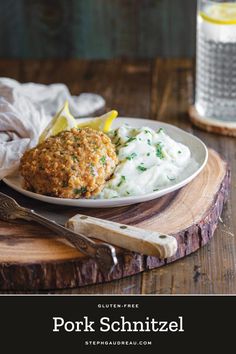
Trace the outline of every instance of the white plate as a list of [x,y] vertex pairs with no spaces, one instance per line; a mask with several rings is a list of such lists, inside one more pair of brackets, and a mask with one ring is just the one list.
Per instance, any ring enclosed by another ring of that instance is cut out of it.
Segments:
[[91,199],[73,199],[59,198],[42,195],[25,190],[22,186],[22,179],[20,176],[4,178],[4,182],[13,189],[29,197],[53,204],[74,206],[92,208],[102,208],[115,207],[129,205],[155,199],[169,193],[179,189],[187,184],[195,178],[201,171],[207,162],[208,154],[207,148],[201,140],[194,136],[174,126],[164,123],[145,119],[131,118],[125,117],[116,119],[113,125],[114,129],[118,127],[122,124],[127,123],[136,128],[147,126],[155,130],[160,128],[164,128],[168,135],[175,140],[184,144],[189,147],[192,157],[197,163],[194,167],[190,166],[186,169],[185,174],[178,182],[162,189],[145,195],[137,196],[123,197],[111,199],[99,199],[95,200]]

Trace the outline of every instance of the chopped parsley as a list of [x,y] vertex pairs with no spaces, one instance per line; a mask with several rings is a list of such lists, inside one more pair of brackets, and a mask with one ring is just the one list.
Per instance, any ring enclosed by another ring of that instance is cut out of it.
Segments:
[[157,133],[165,132],[164,131],[164,129],[162,128],[160,128]]
[[121,176],[120,182],[118,183],[117,187],[119,187],[125,182],[126,178],[125,176]]
[[178,153],[181,154],[183,152],[179,150]]
[[134,151],[132,154],[126,157],[127,160],[131,160],[137,156],[137,155]]
[[102,156],[100,159],[100,161],[104,166],[106,163],[106,156]]
[[147,156],[150,156],[150,153],[147,153]]
[[165,158],[164,157],[164,153],[163,152],[161,143],[158,143],[156,147],[156,156],[160,158],[161,159]]
[[151,141],[152,140],[148,139],[147,140],[148,145],[151,145]]
[[77,189],[79,188],[74,189],[74,193],[77,194],[83,194],[87,192],[87,187],[80,187],[82,188]]
[[137,169],[142,172],[146,171],[148,169],[146,168],[145,167],[140,165],[141,166],[137,166]]

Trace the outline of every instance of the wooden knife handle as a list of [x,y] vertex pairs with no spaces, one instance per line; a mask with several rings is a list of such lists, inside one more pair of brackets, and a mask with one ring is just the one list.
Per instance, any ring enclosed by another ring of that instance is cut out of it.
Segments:
[[165,235],[164,234],[135,227],[117,223],[101,219],[79,214],[77,214],[66,222],[66,226],[75,232],[107,242],[119,247],[120,247],[142,254],[152,256],[156,256],[162,259],[173,256],[177,250],[177,241],[173,236]]

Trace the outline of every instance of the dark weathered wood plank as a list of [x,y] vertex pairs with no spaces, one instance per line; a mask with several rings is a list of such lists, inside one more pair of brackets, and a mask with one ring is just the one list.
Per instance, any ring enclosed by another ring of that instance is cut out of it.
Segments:
[[235,139],[207,133],[199,130],[190,125],[187,111],[189,103],[192,101],[193,90],[193,63],[187,60],[167,61],[157,60],[155,64],[153,77],[152,104],[152,117],[156,119],[175,124],[186,130],[192,132],[201,138],[209,147],[213,147],[226,158],[230,165],[232,173],[232,183],[230,197],[226,208],[222,216],[223,221],[216,230],[214,239],[207,245],[193,255],[161,269],[149,272],[143,274],[142,293],[194,293],[198,294],[213,293],[236,293],[236,287],[235,275],[236,269],[236,242],[235,238],[236,222],[234,216],[236,212],[235,202],[236,198],[235,187],[236,173],[235,162],[236,158],[235,156],[236,144]]
[[8,60],[1,59],[0,62],[0,77],[9,77],[13,79],[19,80],[21,72],[21,61],[16,59],[10,61]]
[[[89,62],[73,61],[68,64],[72,69],[68,70],[66,60],[57,62],[52,61],[40,62],[12,62],[0,61],[0,71],[2,76],[9,76],[24,81],[32,80],[32,81],[49,83],[55,81],[62,81],[69,85],[72,91],[76,93],[86,90],[97,92],[105,96],[109,108],[121,108],[121,114],[149,117],[175,124],[197,135],[211,147],[217,150],[229,161],[232,172],[232,181],[230,199],[222,216],[223,222],[216,231],[214,239],[207,245],[193,255],[168,266],[139,275],[111,283],[97,286],[90,286],[79,290],[74,288],[73,293],[84,291],[90,293],[123,293],[128,283],[133,290],[129,291],[139,293],[142,285],[142,293],[236,293],[236,282],[235,278],[236,266],[236,242],[235,238],[236,222],[236,172],[235,139],[203,132],[190,125],[187,112],[188,102],[192,100],[193,70],[193,62],[186,60],[156,60],[151,67],[149,62],[141,62],[125,61],[125,65],[121,61],[101,62]],[[135,100],[137,87],[138,100]],[[138,84],[140,79],[143,87]],[[132,93],[127,95],[132,87]],[[143,98],[142,102],[138,103]]]
[[[148,61],[137,63],[131,60],[124,61],[116,60],[107,62],[101,61],[91,62],[72,60],[66,61],[62,60],[56,61],[45,60],[41,61],[30,60],[21,63],[20,75],[14,77],[24,82],[30,81],[48,84],[54,82],[62,82],[68,85],[73,94],[77,94],[81,92],[97,92],[105,97],[107,104],[107,109],[114,108],[123,109],[123,114],[128,115],[140,114],[145,117],[149,117],[149,102],[151,74],[151,66]],[[139,293],[141,277],[138,276],[129,278],[123,282],[117,282],[114,290],[112,285],[108,284],[104,286],[104,293],[114,292],[119,293],[134,292]],[[10,73],[15,62],[8,62],[8,69]],[[92,287],[88,288],[91,293],[96,293],[97,289]],[[126,100],[129,95],[133,96],[132,99]],[[134,111],[134,101],[136,101],[135,106],[136,111]],[[137,86],[137,81],[142,84]],[[84,292],[79,289],[78,292]]]
[[120,57],[143,58],[152,58],[156,56],[169,57],[193,57],[195,50],[195,33],[196,1],[182,0],[95,0],[49,0],[21,0],[15,1],[9,0],[1,1],[0,14],[0,38],[1,42],[0,51],[0,57],[31,58],[41,59],[54,58],[82,58],[103,59]]
[[[79,287],[91,284],[96,284],[119,279],[147,270],[153,269],[175,261],[188,255],[207,244],[212,237],[228,195],[229,185],[229,178],[227,166],[213,150],[209,150],[209,160],[203,172],[191,183],[178,192],[171,193],[159,199],[126,207],[110,209],[91,210],[67,207],[49,206],[32,199],[24,198],[26,207],[34,210],[45,216],[45,210],[48,218],[64,224],[70,216],[80,213],[131,225],[135,225],[150,230],[173,235],[176,239],[178,246],[176,254],[165,260],[117,249],[118,265],[111,274],[101,274],[94,260],[82,254],[60,240],[56,234],[36,224],[24,222],[8,223],[0,220],[0,290],[47,290]],[[22,205],[22,197],[3,185],[0,190],[11,195]],[[199,200],[199,195],[205,196]],[[54,213],[49,213],[52,208]],[[192,204],[192,210],[188,210]]]

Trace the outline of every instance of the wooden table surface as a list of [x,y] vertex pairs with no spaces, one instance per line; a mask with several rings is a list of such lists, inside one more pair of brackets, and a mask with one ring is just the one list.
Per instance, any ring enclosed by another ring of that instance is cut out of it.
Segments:
[[190,60],[169,60],[157,59],[150,61],[115,60],[103,61],[59,60],[33,61],[10,60],[0,60],[0,76],[7,76],[23,82],[31,81],[48,84],[56,82],[62,82],[68,85],[73,94],[78,94],[82,92],[94,92],[103,95],[106,100],[106,109],[117,109],[120,116],[140,117],[158,120],[177,125],[201,138],[207,145],[220,153],[230,164],[232,175],[231,193],[213,240],[207,245],[195,253],[181,260],[161,268],[109,283],[75,289],[56,291],[56,293],[85,294],[236,294],[236,241],[235,237],[236,223],[236,189],[236,139],[208,133],[201,131],[190,124],[187,109],[193,98],[194,74],[194,63]]

